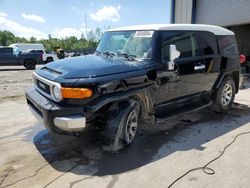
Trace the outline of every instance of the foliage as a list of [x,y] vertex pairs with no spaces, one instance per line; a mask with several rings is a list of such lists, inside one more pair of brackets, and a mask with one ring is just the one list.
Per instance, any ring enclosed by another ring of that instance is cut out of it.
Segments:
[[0,45],[5,46],[11,44],[14,40],[15,42],[15,38],[14,34],[8,31],[1,31],[0,38]]
[[53,51],[55,47],[56,48],[59,47],[65,50],[73,50],[87,48],[95,48],[97,45],[103,33],[100,28],[96,28],[96,30],[95,31],[91,30],[87,35],[87,39],[83,38],[85,37],[83,36],[79,39],[78,39],[74,36],[68,37],[63,39],[53,38],[49,33],[48,38],[49,39],[43,39],[39,40],[34,37],[32,37],[29,39],[23,38],[16,36],[12,33],[9,31],[5,31],[7,30],[1,31],[0,29],[0,46],[9,46],[10,44],[17,43],[42,43],[48,51]]

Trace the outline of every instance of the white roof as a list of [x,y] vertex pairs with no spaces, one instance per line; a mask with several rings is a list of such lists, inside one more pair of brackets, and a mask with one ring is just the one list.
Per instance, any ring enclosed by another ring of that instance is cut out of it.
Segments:
[[13,43],[15,44],[11,44],[10,46],[21,45],[27,45],[32,46],[32,45],[36,46],[41,45],[39,46],[43,45],[42,46],[44,45],[41,43]]
[[234,35],[234,33],[233,32],[229,30],[218,26],[201,24],[155,24],[151,25],[139,25],[123,27],[106,30],[109,31],[123,31],[142,30],[153,30],[151,31],[160,30],[181,30],[204,31],[208,31],[213,33],[216,35]]

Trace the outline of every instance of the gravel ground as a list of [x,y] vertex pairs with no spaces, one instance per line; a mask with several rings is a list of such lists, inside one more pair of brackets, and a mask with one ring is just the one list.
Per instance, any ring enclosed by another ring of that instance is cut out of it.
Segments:
[[33,83],[32,76],[32,74],[34,70],[26,70],[24,67],[20,66],[12,66],[14,67],[6,66],[1,66],[0,69],[0,98],[8,98],[19,97],[24,96],[25,90],[25,89]]

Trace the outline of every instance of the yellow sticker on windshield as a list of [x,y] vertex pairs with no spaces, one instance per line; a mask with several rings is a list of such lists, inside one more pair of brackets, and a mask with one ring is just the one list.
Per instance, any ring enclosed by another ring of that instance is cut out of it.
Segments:
[[148,38],[152,37],[153,33],[153,31],[136,31],[134,38],[135,37],[139,37]]

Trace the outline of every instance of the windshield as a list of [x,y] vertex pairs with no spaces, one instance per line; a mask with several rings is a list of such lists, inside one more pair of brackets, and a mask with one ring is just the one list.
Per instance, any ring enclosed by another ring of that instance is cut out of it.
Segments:
[[151,54],[151,43],[152,39],[153,31],[118,31],[114,32],[105,32],[97,48],[97,52],[105,53],[109,52],[114,54],[115,55],[119,56],[120,55],[132,56],[136,58],[149,58]]

